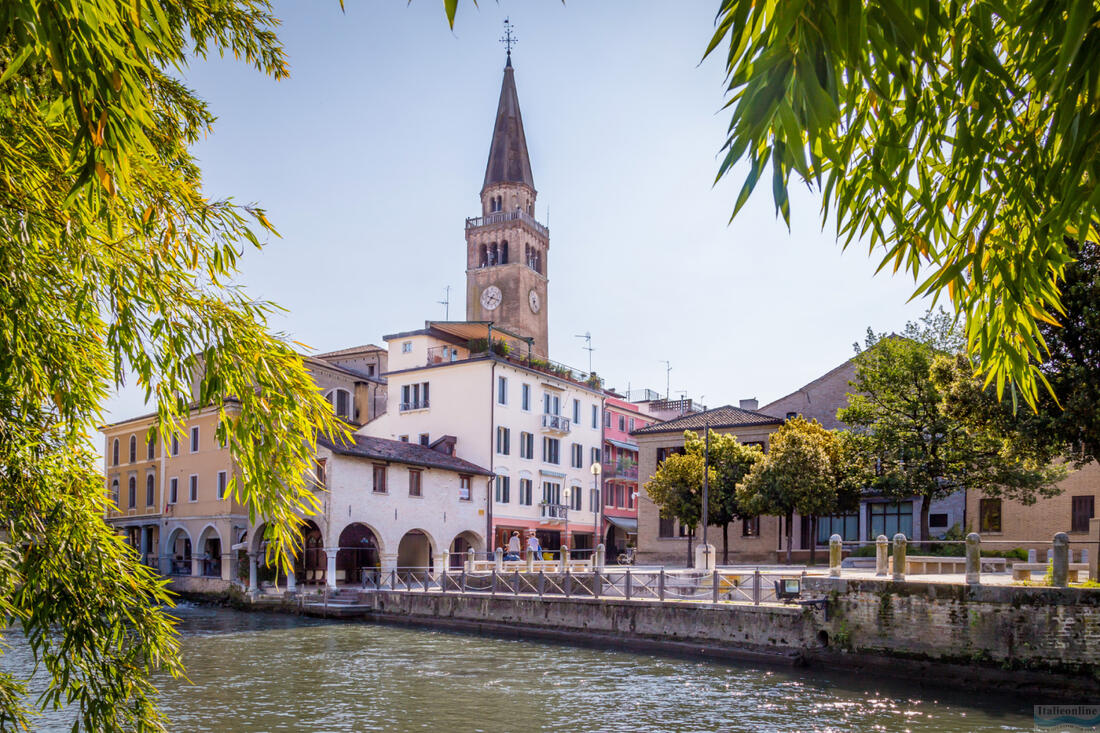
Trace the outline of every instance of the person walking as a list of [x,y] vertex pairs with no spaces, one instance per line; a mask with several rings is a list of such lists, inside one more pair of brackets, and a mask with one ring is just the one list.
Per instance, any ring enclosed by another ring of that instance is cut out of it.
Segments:
[[527,541],[527,548],[528,552],[534,553],[536,559],[541,559],[541,553],[542,549],[536,534],[532,531],[529,535]]
[[506,553],[504,559],[510,561],[516,561],[520,560],[521,546],[521,541],[519,532],[514,530],[509,538]]

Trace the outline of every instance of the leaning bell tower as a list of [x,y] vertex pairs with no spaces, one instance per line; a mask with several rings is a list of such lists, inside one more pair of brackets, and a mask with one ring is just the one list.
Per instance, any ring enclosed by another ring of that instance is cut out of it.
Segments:
[[549,245],[549,229],[534,218],[536,196],[520,110],[510,52],[515,41],[510,24],[506,19],[504,43],[507,49],[507,57],[481,196],[482,216],[466,220],[465,234],[467,249],[466,316],[468,321],[492,321],[495,326],[532,339],[534,353],[545,358],[548,352],[547,301],[547,256]]

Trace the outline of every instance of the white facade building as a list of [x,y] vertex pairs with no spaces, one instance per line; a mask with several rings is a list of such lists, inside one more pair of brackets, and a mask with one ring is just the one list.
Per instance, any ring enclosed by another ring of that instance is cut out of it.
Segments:
[[512,531],[535,531],[544,549],[556,550],[563,544],[581,552],[592,549],[599,508],[591,464],[601,462],[603,393],[595,382],[591,387],[580,380],[586,376],[529,355],[529,341],[480,322],[429,322],[424,329],[385,336],[389,353],[388,389],[390,397],[388,412],[360,429],[360,434],[430,445],[442,435],[454,435],[460,455],[494,473],[492,500],[484,505],[483,532],[494,537],[488,549],[505,544]]

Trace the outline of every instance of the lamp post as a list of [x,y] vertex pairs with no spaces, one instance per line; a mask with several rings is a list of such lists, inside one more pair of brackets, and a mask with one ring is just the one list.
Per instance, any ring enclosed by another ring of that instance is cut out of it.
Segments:
[[592,551],[594,555],[599,544],[599,539],[601,535],[601,523],[602,501],[600,480],[602,467],[599,461],[594,461],[591,465],[590,469],[593,477],[595,495],[594,520],[594,530]]
[[565,501],[565,505],[563,509],[564,518],[565,522],[563,538],[561,545],[563,547],[568,547],[568,534],[569,526],[568,519],[569,509],[571,508],[570,501],[572,491],[567,485],[563,490],[563,497]]
[[707,544],[708,503],[709,483],[709,415],[704,420],[705,444],[704,477],[702,499],[702,541],[705,548]]

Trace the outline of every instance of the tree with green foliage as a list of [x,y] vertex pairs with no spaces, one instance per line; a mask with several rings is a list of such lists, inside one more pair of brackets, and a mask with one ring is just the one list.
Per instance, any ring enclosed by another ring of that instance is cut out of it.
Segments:
[[[751,518],[737,502],[736,488],[755,463],[763,457],[763,450],[757,445],[742,444],[736,435],[723,434],[710,430],[709,453],[709,465],[713,471],[713,476],[708,485],[708,524],[722,528],[722,542],[723,564],[729,564],[729,524],[739,519]],[[706,462],[708,454],[706,443],[703,437],[692,431],[685,431],[685,448],[687,452],[703,456]],[[701,472],[698,480],[701,485],[702,477]]]
[[[704,461],[701,453],[677,453],[669,456],[659,464],[655,473],[644,485],[647,496],[658,506],[660,516],[666,519],[676,519],[688,532],[687,567],[693,566],[692,541],[695,528],[702,520],[702,480],[704,473]],[[711,466],[707,475],[709,481],[714,482],[717,474]]]
[[739,211],[770,164],[773,199],[789,224],[788,190],[793,174],[821,192],[823,221],[832,215],[844,246],[863,236],[881,257],[880,269],[907,270],[918,284],[914,295],[945,296],[966,320],[969,353],[999,397],[1008,382],[1033,406],[1044,378],[1036,366],[1049,356],[1041,327],[1062,315],[1061,286],[1073,255],[1064,238],[1085,240],[1100,233],[1100,96],[1100,8],[1091,0],[1075,0],[1055,5],[1039,0],[993,5],[975,0],[957,2],[763,3],[752,0],[721,0],[707,56],[723,46],[732,114],[719,179],[742,160],[750,167],[734,209]]
[[[227,488],[232,497],[269,522],[268,552],[286,561],[297,543],[299,516],[317,507],[308,482],[317,433],[335,438],[344,432],[290,343],[266,329],[271,304],[253,300],[232,283],[245,248],[261,246],[257,232],[274,232],[262,209],[204,197],[199,167],[187,148],[213,125],[214,115],[176,76],[193,56],[230,54],[278,80],[288,72],[265,0],[227,0],[217,3],[102,0],[64,3],[13,0],[0,4],[0,387],[0,629],[20,628],[48,685],[37,702],[44,706],[71,705],[77,716],[75,731],[163,730],[150,677],[155,669],[182,674],[165,585],[103,520],[108,501],[96,454],[88,446],[109,394],[131,373],[156,409],[161,442],[179,432],[192,407],[236,399],[240,410],[220,412],[217,434],[230,448],[241,478]],[[26,674],[0,671],[0,729],[27,727],[34,711],[26,699]]]
[[800,416],[788,420],[771,436],[769,450],[762,460],[756,462],[736,491],[738,504],[753,515],[779,516],[784,519],[786,538],[786,562],[790,565],[792,558],[793,515],[797,513],[804,517],[815,517],[834,513],[842,509],[840,451],[836,433],[825,429],[816,421],[807,421]]
[[[976,376],[970,360],[962,354],[953,357],[934,348],[935,338],[911,324],[917,338],[869,334],[865,349],[856,356],[856,371],[847,406],[836,415],[859,436],[852,446],[857,455],[849,470],[863,472],[860,481],[872,491],[896,500],[922,496],[919,524],[922,537],[929,537],[928,518],[931,502],[963,489],[978,491],[988,496],[1004,496],[1027,503],[1058,492],[1056,482],[1066,474],[1063,466],[1050,463],[1058,453],[1058,446],[1049,442],[1024,441],[1021,432],[1014,430],[1015,417],[1008,405],[1001,405]],[[944,401],[953,380],[980,394],[1006,418],[1001,424],[980,424],[949,409]]]

